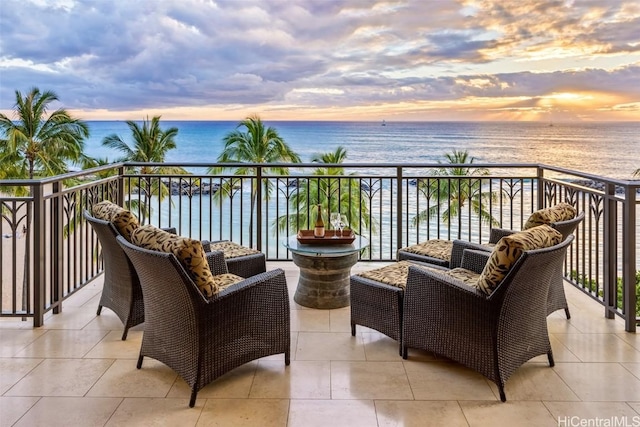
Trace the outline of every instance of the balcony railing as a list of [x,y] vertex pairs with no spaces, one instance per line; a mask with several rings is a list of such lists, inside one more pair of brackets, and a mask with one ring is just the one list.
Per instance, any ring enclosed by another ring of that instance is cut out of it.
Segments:
[[[231,170],[238,165],[228,165],[229,173],[212,175],[205,172],[212,164],[163,164],[154,166],[182,166],[189,174],[140,175],[133,172],[141,164],[121,163],[40,180],[0,180],[0,200],[2,208],[2,259],[0,303],[3,317],[32,317],[34,326],[42,325],[47,311],[60,312],[64,300],[102,273],[99,244],[90,227],[82,219],[82,210],[106,198],[127,207],[136,213],[142,222],[162,227],[175,226],[179,234],[199,239],[216,240],[227,239],[262,250],[270,261],[292,259],[283,244],[287,236],[315,219],[314,206],[319,203],[331,210],[339,209],[348,215],[349,227],[369,238],[371,246],[360,255],[363,261],[393,261],[399,248],[432,238],[463,239],[486,244],[491,226],[520,230],[533,210],[567,201],[587,216],[575,232],[576,238],[565,261],[565,279],[604,305],[604,316],[622,316],[627,331],[635,331],[638,315],[637,291],[640,200],[638,196],[640,181],[623,181],[539,164],[474,164],[473,169],[486,168],[489,175],[433,175],[442,164],[280,164],[290,169],[290,175],[274,175],[264,164],[242,165],[254,170],[252,175],[236,176]],[[342,175],[318,175],[319,168],[342,168]],[[444,189],[452,198],[427,191],[433,185]],[[27,188],[27,197],[10,196],[17,187]],[[494,224],[479,219],[479,210],[493,218]],[[462,209],[455,209],[457,198],[463,199]],[[435,212],[433,217],[418,215],[429,210]],[[445,165],[464,169],[470,165]],[[167,190],[163,197],[157,196],[162,188]]]

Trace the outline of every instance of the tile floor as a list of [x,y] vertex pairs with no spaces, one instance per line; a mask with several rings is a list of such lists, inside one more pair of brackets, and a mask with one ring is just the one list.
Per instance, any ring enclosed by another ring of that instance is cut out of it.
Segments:
[[[500,403],[495,385],[475,372],[427,353],[411,350],[406,361],[398,355],[398,343],[374,331],[358,326],[356,338],[350,335],[349,308],[316,311],[291,303],[292,364],[285,368],[283,355],[267,357],[240,367],[201,390],[195,408],[188,408],[189,388],[173,371],[162,364],[147,358],[141,371],[135,368],[142,332],[142,325],[130,331],[127,341],[120,341],[122,325],[109,309],[95,316],[101,284],[99,279],[65,302],[63,314],[48,317],[43,328],[33,329],[30,322],[0,319],[0,426],[287,426],[292,427],[335,426],[545,426],[606,425],[607,420],[613,425],[640,425],[640,335],[625,333],[622,321],[604,319],[602,307],[575,289],[566,287],[573,319],[567,321],[560,310],[548,318],[556,366],[549,369],[545,357],[539,357],[522,366],[506,384],[508,403]],[[292,296],[297,282],[297,269],[292,263],[269,263],[269,268],[284,268]],[[381,266],[361,263],[353,271]]]

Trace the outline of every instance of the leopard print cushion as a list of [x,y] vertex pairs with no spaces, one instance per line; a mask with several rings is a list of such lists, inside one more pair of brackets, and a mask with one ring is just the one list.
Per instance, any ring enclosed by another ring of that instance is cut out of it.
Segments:
[[223,290],[236,283],[240,282],[244,280],[244,278],[231,273],[226,273],[219,275],[213,276],[213,279],[217,286],[218,292]]
[[137,228],[132,234],[132,243],[146,249],[169,253],[173,253],[184,266],[186,270],[200,290],[208,299],[219,291],[219,283],[224,284],[226,279],[214,279],[208,264],[204,250],[200,241],[172,234],[151,225],[145,225]]
[[487,295],[491,294],[506,275],[514,264],[524,251],[544,248],[556,245],[562,242],[562,234],[548,225],[541,225],[524,231],[514,233],[510,235],[502,237],[495,246],[478,280],[478,288]]
[[[356,275],[370,280],[405,289],[406,287],[409,266],[415,266],[425,270],[434,271],[439,273],[456,277],[452,272],[455,270],[449,270],[434,268],[423,265],[416,264],[405,260],[376,269],[370,270]],[[457,270],[464,270],[462,269],[454,269]]]
[[139,227],[139,223],[137,217],[129,211],[109,201],[105,200],[94,205],[92,209],[92,213],[94,217],[102,220],[112,222],[116,228],[124,238],[131,242],[131,234],[135,229]]
[[218,242],[212,243],[210,245],[211,250],[222,251],[225,259],[228,259],[240,257],[248,255],[252,255],[260,253],[260,252],[254,249],[239,245],[233,242],[227,241],[222,242]]
[[421,243],[400,249],[402,251],[443,260],[450,262],[451,258],[451,254],[453,246],[453,242],[449,240],[436,239],[432,239]]
[[540,225],[569,220],[575,218],[577,214],[577,211],[574,207],[567,203],[560,203],[554,206],[533,212],[525,224],[523,229],[526,230]]
[[478,281],[480,274],[470,270],[458,267],[454,269],[450,270],[444,272],[444,274],[463,282],[468,285],[475,288],[479,288],[478,285]]

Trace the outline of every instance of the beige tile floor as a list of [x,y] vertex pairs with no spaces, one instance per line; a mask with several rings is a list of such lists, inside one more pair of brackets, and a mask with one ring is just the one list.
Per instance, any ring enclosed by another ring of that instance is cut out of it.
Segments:
[[[396,342],[372,330],[358,327],[356,338],[350,335],[349,309],[314,310],[291,304],[292,349],[290,366],[285,367],[282,355],[268,357],[239,367],[200,391],[195,408],[188,408],[189,388],[172,370],[148,358],[140,371],[135,368],[143,327],[134,328],[125,342],[120,340],[122,324],[108,308],[99,316],[95,315],[101,284],[99,279],[65,302],[63,314],[48,317],[43,328],[33,329],[30,322],[0,319],[0,426],[284,426],[295,427],[332,426],[543,426],[604,425],[607,421],[612,425],[640,425],[640,336],[624,332],[623,321],[604,319],[602,307],[575,289],[566,287],[573,319],[567,321],[560,310],[548,318],[556,366],[549,369],[545,357],[537,357],[520,368],[506,384],[507,403],[500,403],[495,385],[473,371],[424,352],[410,351],[408,361],[400,358]],[[291,296],[295,291],[297,268],[292,263],[270,263],[268,267],[285,269]],[[361,263],[354,267],[354,272],[381,265]]]

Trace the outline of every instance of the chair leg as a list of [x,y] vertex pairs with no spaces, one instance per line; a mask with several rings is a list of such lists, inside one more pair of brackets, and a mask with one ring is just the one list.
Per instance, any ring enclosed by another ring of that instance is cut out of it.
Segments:
[[137,369],[141,369],[144,356],[141,354],[140,353],[137,364]]
[[356,335],[356,327],[355,323],[351,323],[351,335],[354,336]]
[[504,390],[504,386],[499,384],[498,384],[499,393],[501,402],[506,402],[506,396]]
[[403,345],[401,345],[401,354],[402,358],[406,360],[408,357],[408,348]]
[[290,351],[286,351],[284,355],[285,359],[285,365],[288,366],[290,365]]
[[570,319],[571,318],[569,309],[568,307],[564,309],[565,313],[567,319]]
[[99,305],[97,311],[97,315],[99,316],[101,314],[102,306],[103,305]]
[[555,365],[554,359],[553,356],[552,350],[549,350],[549,352],[547,354],[550,367],[554,367]]
[[123,341],[127,339],[128,332],[128,328],[126,326],[123,332],[123,336],[122,334],[121,340],[123,340]]
[[195,402],[197,397],[197,391],[195,387],[195,385],[192,389],[191,397],[190,398],[189,407],[192,408],[195,406]]

